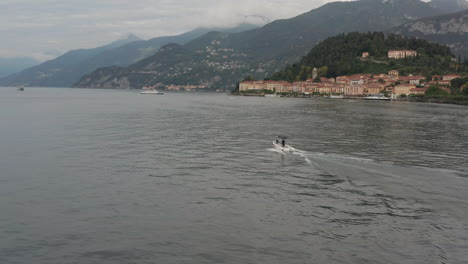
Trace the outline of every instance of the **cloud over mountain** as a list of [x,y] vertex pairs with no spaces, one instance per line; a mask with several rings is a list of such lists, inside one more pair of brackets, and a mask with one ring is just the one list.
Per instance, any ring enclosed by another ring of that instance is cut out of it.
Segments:
[[0,57],[8,57],[29,55],[41,60],[50,59],[71,49],[84,48],[90,48],[106,44],[131,32],[144,38],[150,38],[158,36],[179,34],[198,27],[230,27],[243,22],[261,24],[277,19],[288,18],[305,12],[330,1],[324,0],[300,0],[296,1],[264,0],[251,1],[245,0],[201,0],[197,1],[177,0],[137,0],[133,1],[119,0],[69,0],[65,1],[57,0],[1,0],[0,5],[0,33],[2,37],[0,44]]

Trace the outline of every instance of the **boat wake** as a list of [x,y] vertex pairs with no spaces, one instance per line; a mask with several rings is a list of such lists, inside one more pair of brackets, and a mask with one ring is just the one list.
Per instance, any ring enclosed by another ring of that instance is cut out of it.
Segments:
[[309,157],[307,156],[311,154],[309,153],[308,152],[296,149],[297,150],[293,153],[291,154],[296,155],[297,155],[304,158],[304,159],[308,164],[312,164],[312,162],[309,158]]
[[285,152],[277,148],[269,148],[268,151],[279,153],[283,155],[299,156],[299,157],[303,158],[306,163],[312,165],[317,168],[322,167],[318,164],[324,161],[338,163],[357,162],[363,164],[380,164],[393,165],[389,162],[377,162],[372,159],[352,156],[348,156],[331,153],[326,153],[307,151],[296,148],[294,148],[294,151],[290,153],[289,152]]
[[[322,209],[331,210],[323,213],[333,218],[334,223],[339,223],[338,228],[358,228],[361,224],[363,233],[369,232],[369,223],[380,227],[378,232],[388,234],[389,240],[393,242],[403,238],[403,241],[412,240],[414,245],[425,245],[419,249],[439,250],[445,261],[449,255],[461,260],[466,253],[456,246],[466,242],[467,233],[466,224],[467,213],[459,208],[466,207],[466,190],[468,186],[467,180],[458,176],[457,171],[443,170],[437,168],[409,166],[401,165],[396,162],[375,160],[364,157],[308,151],[297,149],[292,153],[287,153],[274,148],[269,150],[281,153],[284,161],[281,165],[289,165],[294,168],[279,168],[283,181],[304,188],[295,194],[304,195],[308,198],[299,197],[294,199],[311,199],[311,203],[318,205],[312,211],[317,212]],[[451,237],[453,241],[441,243],[440,238]],[[304,159],[307,164],[301,165],[299,158]],[[446,226],[451,228],[440,228]]]

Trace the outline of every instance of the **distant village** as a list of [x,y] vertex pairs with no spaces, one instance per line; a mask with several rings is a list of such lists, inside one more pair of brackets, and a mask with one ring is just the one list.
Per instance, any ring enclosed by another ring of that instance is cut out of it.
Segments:
[[[429,80],[424,76],[418,75],[400,76],[398,70],[392,70],[387,73],[381,74],[357,74],[349,76],[341,76],[334,78],[317,77],[317,69],[314,68],[311,79],[291,83],[284,81],[274,81],[270,80],[260,81],[244,81],[239,84],[239,92],[251,92],[264,91],[278,93],[322,94],[333,95],[342,95],[350,97],[360,97],[375,94],[386,93],[393,97],[398,97],[412,95],[424,94],[429,87],[434,84],[439,85],[440,88],[450,93],[450,81],[461,76],[452,74],[443,76],[435,75]],[[417,56],[417,51],[411,50],[390,50],[387,58],[398,59]],[[362,59],[369,58],[369,52],[362,52]]]

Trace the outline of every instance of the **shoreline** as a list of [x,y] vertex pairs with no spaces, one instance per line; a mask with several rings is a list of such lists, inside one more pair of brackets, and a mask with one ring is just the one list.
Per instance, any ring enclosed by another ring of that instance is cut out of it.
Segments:
[[[368,101],[402,101],[411,102],[428,103],[447,104],[451,104],[468,106],[468,100],[464,100],[449,98],[430,98],[410,97],[406,97],[408,98],[403,98],[387,100],[367,100]],[[346,96],[342,98],[326,98],[325,96],[307,95],[296,95],[292,94],[287,96],[281,95],[275,96],[272,98],[320,98],[334,100],[343,100],[347,99],[360,100],[366,100],[363,96]],[[244,94],[238,93],[229,93],[228,96],[261,97],[267,97],[265,93],[256,94],[254,93],[248,93]]]

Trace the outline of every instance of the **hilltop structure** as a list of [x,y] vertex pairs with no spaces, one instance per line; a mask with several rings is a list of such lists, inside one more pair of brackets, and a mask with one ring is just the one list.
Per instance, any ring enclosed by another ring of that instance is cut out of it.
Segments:
[[417,55],[417,51],[413,50],[389,50],[388,53],[388,58],[393,59],[400,59],[408,57],[416,57]]

